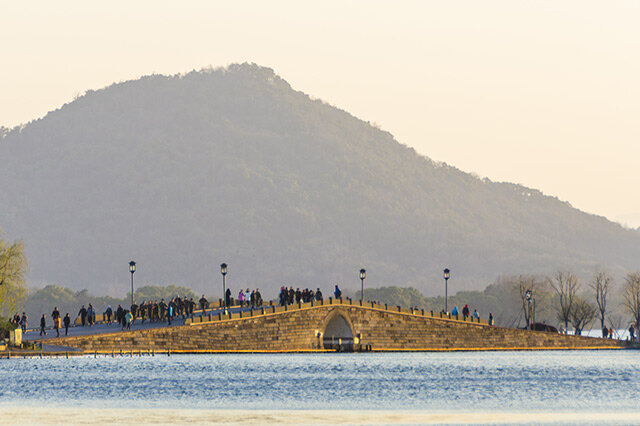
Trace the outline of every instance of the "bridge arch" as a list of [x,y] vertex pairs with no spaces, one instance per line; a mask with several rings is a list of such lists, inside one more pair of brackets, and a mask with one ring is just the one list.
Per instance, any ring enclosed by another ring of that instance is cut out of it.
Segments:
[[322,325],[323,335],[323,345],[324,349],[338,349],[348,351],[352,351],[354,346],[354,337],[355,335],[352,323],[347,313],[341,309],[334,309],[329,312]]

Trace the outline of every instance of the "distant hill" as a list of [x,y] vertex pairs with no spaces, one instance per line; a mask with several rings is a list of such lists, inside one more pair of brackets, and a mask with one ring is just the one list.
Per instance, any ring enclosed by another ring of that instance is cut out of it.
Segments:
[[436,163],[394,140],[392,135],[290,87],[270,69],[245,64],[175,76],[154,75],[92,91],[21,128],[8,131],[0,141],[0,224],[9,238],[25,240],[32,284],[52,283],[97,293],[126,294],[129,285],[128,260],[138,261],[137,281],[140,285],[177,284],[214,295],[221,286],[219,263],[228,262],[230,287],[260,287],[268,298],[281,284],[328,288],[337,281],[352,292],[359,288],[358,269],[367,267],[367,285],[415,287],[428,296],[442,292],[441,269],[452,269],[451,291],[483,288],[501,273],[545,273],[564,267],[588,276],[598,264],[616,273],[639,267],[640,234],[600,217],[586,214],[555,198],[523,186],[482,180],[448,165]]

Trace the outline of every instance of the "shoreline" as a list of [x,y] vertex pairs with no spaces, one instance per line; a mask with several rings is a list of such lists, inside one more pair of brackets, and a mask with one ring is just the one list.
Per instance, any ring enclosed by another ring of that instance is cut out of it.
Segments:
[[624,413],[600,411],[596,412],[582,411],[512,411],[498,412],[393,410],[287,410],[187,409],[146,409],[89,408],[29,407],[28,408],[4,407],[0,404],[3,409],[4,424],[9,425],[34,424],[44,425],[81,423],[121,425],[158,424],[175,424],[179,422],[198,424],[326,424],[416,424],[477,423],[505,424],[510,423],[563,423],[614,423],[637,424],[640,420],[640,411]]

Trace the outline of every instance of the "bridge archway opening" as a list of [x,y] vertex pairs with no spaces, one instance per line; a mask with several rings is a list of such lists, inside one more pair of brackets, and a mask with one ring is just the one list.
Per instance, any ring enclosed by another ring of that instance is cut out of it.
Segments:
[[343,315],[338,313],[332,316],[329,320],[325,328],[323,335],[323,343],[324,349],[331,349],[345,351],[353,351],[354,345],[354,335],[351,327],[348,321]]

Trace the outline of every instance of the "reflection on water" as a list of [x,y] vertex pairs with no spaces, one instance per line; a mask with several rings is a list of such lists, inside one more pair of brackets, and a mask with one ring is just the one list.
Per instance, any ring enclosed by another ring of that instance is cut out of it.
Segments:
[[[640,351],[561,351],[549,352],[406,353],[234,355],[193,355],[142,357],[84,357],[65,359],[22,359],[0,360],[0,373],[3,379],[0,389],[0,409],[16,405],[38,407],[64,408],[69,407],[94,410],[118,408],[123,413],[128,409],[149,408],[205,410],[215,409],[236,410],[307,410],[305,416],[311,416],[313,410],[352,410],[382,410],[390,416],[409,415],[409,411],[445,415],[517,413],[568,413],[575,416],[585,413],[614,413],[627,416],[637,413],[640,396]],[[431,421],[424,417],[419,423]],[[389,416],[387,423],[395,423]]]

